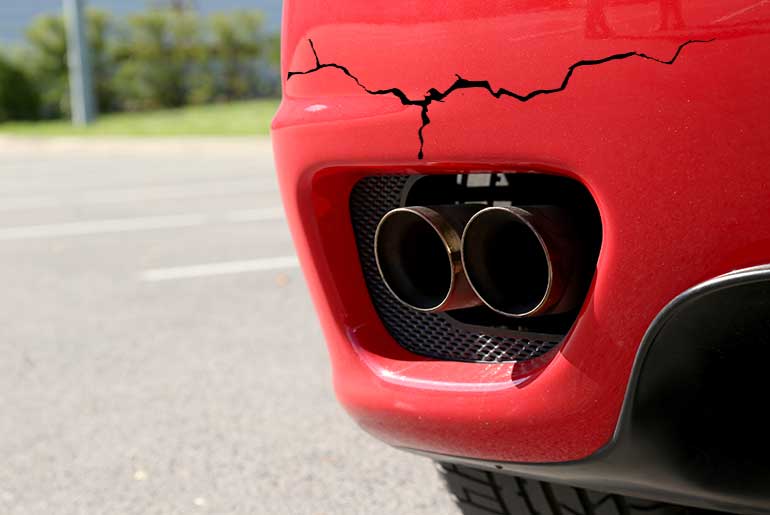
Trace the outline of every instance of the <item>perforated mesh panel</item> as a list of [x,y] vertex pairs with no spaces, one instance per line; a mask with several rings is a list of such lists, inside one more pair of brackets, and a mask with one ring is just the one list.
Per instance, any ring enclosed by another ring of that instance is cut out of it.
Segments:
[[398,344],[414,353],[439,359],[454,361],[489,362],[524,361],[544,354],[559,343],[560,337],[550,338],[497,328],[487,331],[482,327],[463,324],[442,313],[423,313],[408,308],[395,299],[388,291],[379,275],[375,261],[373,245],[376,226],[383,215],[390,210],[399,207],[403,190],[409,177],[405,175],[388,175],[362,178],[353,188],[350,199],[350,211],[362,268],[373,304],[383,323]]

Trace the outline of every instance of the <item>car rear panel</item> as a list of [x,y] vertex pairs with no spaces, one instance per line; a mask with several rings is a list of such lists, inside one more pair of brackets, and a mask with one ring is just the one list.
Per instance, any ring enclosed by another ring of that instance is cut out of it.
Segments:
[[[641,340],[656,315],[678,294],[697,284],[735,269],[768,263],[770,257],[769,124],[770,104],[766,90],[770,77],[770,4],[739,0],[681,3],[684,26],[671,17],[671,2],[460,2],[285,0],[283,54],[284,98],[273,124],[273,141],[287,216],[327,340],[338,398],[364,429],[393,445],[441,454],[501,462],[544,463],[582,460],[605,446],[614,434]],[[555,349],[529,360],[480,363],[433,359],[403,348],[384,325],[369,295],[351,218],[351,193],[358,181],[368,176],[465,173],[534,173],[571,177],[590,191],[601,215],[602,241],[593,282],[575,323]],[[428,104],[426,124],[424,103],[461,79],[490,85],[458,89]],[[491,94],[501,87],[522,97],[540,90],[552,90],[525,100]],[[288,342],[297,357],[308,342]],[[597,21],[597,4],[610,30]]]

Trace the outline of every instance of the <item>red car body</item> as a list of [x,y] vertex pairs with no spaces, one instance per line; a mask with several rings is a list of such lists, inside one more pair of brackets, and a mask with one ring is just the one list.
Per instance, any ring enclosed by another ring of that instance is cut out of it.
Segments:
[[[282,193],[290,226],[327,340],[338,398],[361,427],[393,446],[482,461],[543,464],[581,461],[599,453],[615,435],[639,347],[654,318],[678,295],[717,276],[770,262],[770,186],[767,179],[770,160],[770,96],[770,4],[753,0],[683,1],[448,1],[444,2],[285,0],[282,38],[283,100],[273,123],[273,139]],[[591,287],[574,324],[558,348],[534,360],[485,364],[437,360],[411,353],[395,343],[374,309],[364,281],[350,219],[349,196],[356,181],[371,174],[440,174],[484,171],[531,172],[574,178],[592,193],[602,220],[602,242]],[[456,89],[439,99],[429,91],[445,92],[459,78],[491,85]],[[523,95],[540,90],[559,90],[525,100],[490,94],[500,88]],[[633,55],[578,67],[564,80],[574,64],[627,54]],[[416,103],[406,104],[391,88]],[[429,124],[421,117],[427,101]]]

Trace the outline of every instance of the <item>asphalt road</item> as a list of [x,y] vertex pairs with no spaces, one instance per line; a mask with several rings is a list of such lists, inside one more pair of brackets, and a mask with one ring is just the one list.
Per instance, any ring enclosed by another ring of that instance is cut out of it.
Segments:
[[372,514],[457,514],[430,461],[391,449],[362,432],[335,403],[324,344],[281,212],[269,147],[265,141],[224,143],[194,142],[151,144],[0,142],[0,513],[5,514]]

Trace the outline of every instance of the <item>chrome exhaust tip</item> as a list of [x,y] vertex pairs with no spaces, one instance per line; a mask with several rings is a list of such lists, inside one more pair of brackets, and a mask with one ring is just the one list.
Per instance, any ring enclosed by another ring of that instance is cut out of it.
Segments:
[[567,312],[577,306],[574,275],[579,268],[576,262],[580,255],[576,243],[571,236],[568,213],[559,208],[547,206],[525,207],[490,207],[478,212],[466,225],[461,243],[463,267],[471,287],[482,301],[495,312],[512,317],[525,317]]
[[394,297],[407,306],[422,312],[439,312],[481,305],[481,301],[474,293],[468,282],[462,267],[461,248],[462,235],[465,224],[484,206],[466,205],[419,206],[398,208],[390,211],[382,217],[376,229],[374,241],[374,250],[377,267],[384,284]]

